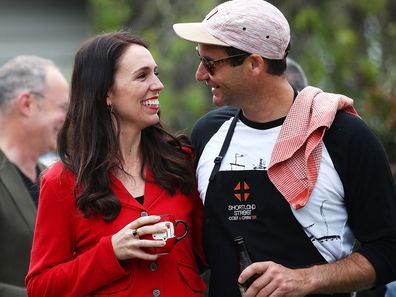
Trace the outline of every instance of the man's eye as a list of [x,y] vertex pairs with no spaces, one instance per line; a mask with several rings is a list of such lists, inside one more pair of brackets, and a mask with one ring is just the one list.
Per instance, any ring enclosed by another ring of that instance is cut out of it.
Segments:
[[159,71],[154,71],[154,75],[159,76],[160,75]]

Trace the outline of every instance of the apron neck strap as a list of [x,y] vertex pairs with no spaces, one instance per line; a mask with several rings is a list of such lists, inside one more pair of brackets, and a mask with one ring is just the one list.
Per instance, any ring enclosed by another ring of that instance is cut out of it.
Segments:
[[232,121],[228,130],[224,141],[219,154],[215,159],[214,162],[215,164],[212,171],[210,176],[209,181],[213,181],[216,175],[220,168],[222,160],[224,157],[229,147],[235,128],[237,121],[238,121],[241,110],[239,109],[237,113],[235,115]]

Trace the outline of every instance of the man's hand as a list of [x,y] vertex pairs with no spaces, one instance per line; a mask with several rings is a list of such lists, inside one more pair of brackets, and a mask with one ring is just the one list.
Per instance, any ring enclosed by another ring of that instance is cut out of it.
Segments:
[[266,262],[260,262],[254,263],[248,267],[243,271],[238,279],[239,283],[243,283],[250,277],[255,274],[260,275],[252,284],[243,296],[244,297],[251,297],[255,296],[259,297],[270,296],[291,296],[289,297],[305,296],[310,291],[305,274],[303,269],[289,269],[279,264],[270,261]]
[[333,263],[312,266],[312,267],[297,269],[290,269],[271,261],[254,263],[246,268],[239,277],[238,282],[243,283],[253,275],[257,274],[260,275],[251,285],[242,297],[266,297],[285,296],[289,297],[300,296],[317,293],[329,294],[340,293],[347,293],[370,288],[375,284],[376,274],[374,269],[370,262],[362,255],[355,252],[349,256]]

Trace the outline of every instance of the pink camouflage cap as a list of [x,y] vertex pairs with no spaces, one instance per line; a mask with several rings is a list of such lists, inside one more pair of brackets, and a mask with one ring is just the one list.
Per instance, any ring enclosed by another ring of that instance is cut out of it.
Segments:
[[288,22],[280,10],[271,4],[263,0],[234,0],[222,3],[213,9],[205,18],[201,23],[178,23],[173,25],[174,30],[181,38],[198,43],[218,45],[221,46],[231,46],[249,53],[256,53],[265,58],[278,60],[286,58],[287,50],[290,40],[290,30]]

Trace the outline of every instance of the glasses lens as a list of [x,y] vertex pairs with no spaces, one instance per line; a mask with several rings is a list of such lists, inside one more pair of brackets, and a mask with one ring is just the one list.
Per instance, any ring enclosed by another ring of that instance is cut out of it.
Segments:
[[206,59],[207,58],[201,57],[200,57],[202,63],[205,68],[209,74],[213,75],[213,66],[215,66]]
[[228,57],[222,59],[216,60],[209,60],[199,54],[198,48],[196,48],[197,53],[201,62],[205,68],[207,72],[211,75],[214,75],[214,72],[215,64],[228,61],[232,59],[244,57],[246,57],[250,54],[245,53],[241,54],[232,55]]

